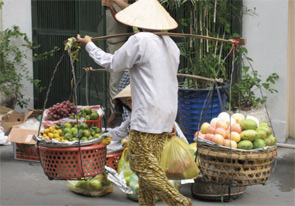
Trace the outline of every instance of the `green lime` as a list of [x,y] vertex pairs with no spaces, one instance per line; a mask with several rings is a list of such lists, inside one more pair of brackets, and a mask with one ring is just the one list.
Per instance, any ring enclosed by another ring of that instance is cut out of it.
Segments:
[[65,134],[70,133],[71,135],[72,131],[71,128],[70,128],[67,127],[63,129],[63,133]]
[[88,116],[89,115],[92,113],[92,109],[90,108],[85,108],[85,112]]
[[70,133],[66,133],[64,137],[64,138],[68,140],[72,139],[72,134]]
[[78,137],[78,130],[74,131],[72,131],[73,138],[74,137]]
[[84,136],[84,137],[81,138],[81,141],[88,141],[88,138]]
[[97,120],[99,117],[99,113],[98,115],[97,111],[93,111],[90,116],[90,119],[93,120]]
[[94,130],[90,130],[90,132],[92,136],[96,134],[96,131]]
[[96,128],[96,133],[101,133],[102,132],[100,128]]
[[68,122],[64,124],[63,127],[66,128],[72,128],[72,127],[71,123]]
[[81,129],[88,129],[88,127],[87,123],[83,122],[82,122],[80,126]]
[[77,132],[78,132],[78,128],[76,127],[72,127],[71,130],[72,133]]
[[83,130],[83,134],[82,132],[83,136],[88,137],[89,137],[91,133],[90,132],[89,130]]
[[89,135],[88,140],[91,140],[97,138],[94,136],[90,136]]
[[85,118],[86,120],[90,120],[90,115],[86,115]]

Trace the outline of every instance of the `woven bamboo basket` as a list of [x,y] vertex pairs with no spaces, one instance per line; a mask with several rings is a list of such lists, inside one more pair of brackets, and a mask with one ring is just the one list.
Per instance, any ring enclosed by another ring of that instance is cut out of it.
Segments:
[[277,147],[275,146],[264,149],[258,150],[240,150],[208,145],[200,142],[198,145],[198,154],[200,158],[200,170],[203,176],[205,181],[218,184],[228,184],[232,186],[248,186],[258,184],[263,184],[269,179],[273,162],[275,158],[277,150]]
[[241,195],[245,193],[247,187],[246,186],[236,187],[231,187],[213,183],[207,182],[203,180],[203,177],[198,177],[198,178],[194,180],[194,184],[192,184],[192,188],[191,189],[193,198],[196,199],[201,199],[215,201],[230,201],[235,199],[241,196]]

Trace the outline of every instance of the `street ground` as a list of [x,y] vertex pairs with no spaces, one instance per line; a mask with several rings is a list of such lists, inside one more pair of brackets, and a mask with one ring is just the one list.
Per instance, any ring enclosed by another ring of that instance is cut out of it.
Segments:
[[[126,198],[126,195],[115,186],[113,192],[107,195],[100,197],[88,197],[76,194],[70,191],[67,187],[66,181],[57,180],[49,181],[43,172],[39,162],[34,162],[19,160],[15,160],[13,156],[13,147],[11,146],[0,146],[1,158],[0,167],[1,165],[0,174],[1,181],[0,192],[0,206],[6,206],[11,205],[16,206],[20,205],[39,206],[55,205],[66,206],[94,205],[107,206],[127,206],[138,205],[138,203]],[[294,149],[289,149],[279,148],[277,160],[276,164],[270,178],[265,185],[256,185],[247,187],[245,194],[234,200],[229,202],[211,201],[207,201],[193,198],[191,191],[191,184],[181,185],[181,193],[193,200],[193,206],[226,205],[257,205],[295,206],[295,194],[294,190],[295,182],[295,166]],[[159,206],[166,205],[162,202],[157,202]]]

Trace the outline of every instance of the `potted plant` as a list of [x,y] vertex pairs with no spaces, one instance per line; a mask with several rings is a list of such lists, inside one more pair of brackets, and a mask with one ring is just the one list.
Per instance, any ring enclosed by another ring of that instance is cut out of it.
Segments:
[[10,29],[11,28],[6,29],[0,33],[0,99],[0,105],[8,107],[13,109],[17,105],[22,108],[27,105],[29,100],[24,96],[22,92],[23,86],[22,80],[28,81],[41,90],[45,88],[39,87],[40,80],[32,78],[29,73],[29,69],[27,63],[29,60],[37,61],[41,60],[53,55],[55,51],[60,49],[56,47],[52,50],[41,54],[37,54],[31,57],[27,54],[40,46],[34,46],[26,34],[21,32],[18,26],[14,26]]

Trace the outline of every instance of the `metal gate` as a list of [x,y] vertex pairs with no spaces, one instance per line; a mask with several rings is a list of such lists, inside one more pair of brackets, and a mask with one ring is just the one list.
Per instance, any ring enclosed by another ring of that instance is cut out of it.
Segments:
[[[32,0],[32,16],[33,42],[41,46],[35,53],[40,53],[51,50],[56,46],[61,49],[51,57],[46,60],[35,62],[33,71],[35,79],[40,79],[43,87],[48,87],[54,69],[61,56],[64,51],[64,40],[70,37],[76,37],[77,34],[94,36],[99,36],[104,35],[105,28],[104,13],[104,9],[101,5],[101,1],[87,0]],[[49,107],[58,102],[70,99],[72,75],[69,56],[66,55],[59,67],[55,76],[49,95],[48,101],[46,107]],[[101,72],[92,72],[88,82],[89,84],[89,105],[99,104],[106,107],[106,92],[105,88],[106,82],[106,74]],[[85,72],[81,68],[91,66],[98,69],[98,65],[93,62],[83,47],[79,55],[79,61],[74,63],[77,79]],[[82,105],[86,104],[85,84],[86,82],[85,75],[78,87],[78,97],[77,104]],[[42,108],[44,103],[46,93],[46,89],[40,93],[34,88],[34,108]],[[101,48],[105,48],[105,42],[96,42]]]

